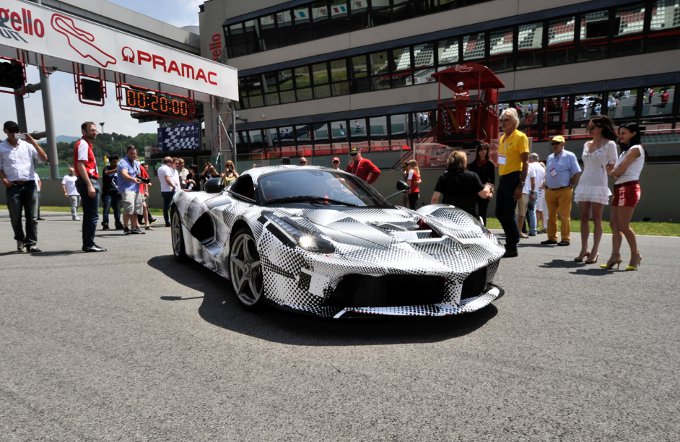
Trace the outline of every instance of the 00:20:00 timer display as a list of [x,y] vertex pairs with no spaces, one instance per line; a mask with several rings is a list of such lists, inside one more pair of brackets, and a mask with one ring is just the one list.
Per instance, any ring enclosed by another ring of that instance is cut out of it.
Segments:
[[121,103],[121,108],[128,110],[134,110],[166,116],[187,119],[193,118],[195,114],[195,103],[193,99],[186,97],[150,90],[143,90],[129,87],[128,85],[123,85],[125,105]]

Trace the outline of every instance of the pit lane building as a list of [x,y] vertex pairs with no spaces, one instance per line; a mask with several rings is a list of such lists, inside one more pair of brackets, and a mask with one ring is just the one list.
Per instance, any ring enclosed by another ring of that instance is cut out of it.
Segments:
[[507,85],[500,93],[501,106],[515,106],[522,116],[521,128],[531,136],[538,149],[553,133],[585,137],[585,125],[592,114],[606,114],[618,121],[637,119],[650,129],[663,129],[652,142],[675,138],[667,131],[677,126],[679,102],[674,99],[680,79],[680,0],[540,0],[346,0],[294,1],[254,0],[246,2],[209,0],[200,7],[201,53],[238,68],[240,99],[237,106],[237,136],[239,159],[256,163],[275,161],[281,156],[319,156],[318,163],[330,164],[330,156],[347,152],[352,144],[373,152],[396,151],[426,140],[436,109],[437,86],[430,74],[459,63],[472,62],[488,65]]

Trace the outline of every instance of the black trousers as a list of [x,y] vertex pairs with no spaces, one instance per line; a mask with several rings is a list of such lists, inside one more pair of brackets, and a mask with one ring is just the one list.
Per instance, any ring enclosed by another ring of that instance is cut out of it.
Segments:
[[501,224],[505,234],[505,244],[506,250],[516,250],[519,239],[519,231],[515,219],[515,211],[517,203],[514,199],[514,193],[520,182],[520,172],[513,172],[508,174],[500,176],[499,184],[496,196],[496,216]]

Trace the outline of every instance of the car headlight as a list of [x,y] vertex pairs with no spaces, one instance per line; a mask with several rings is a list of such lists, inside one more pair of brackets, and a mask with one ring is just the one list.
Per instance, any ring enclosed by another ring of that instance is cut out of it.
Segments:
[[[281,218],[273,214],[268,214],[264,217],[271,222],[267,228],[282,239],[282,242],[287,243],[292,246],[297,246],[305,250],[316,253],[331,253],[335,252],[334,245],[329,241],[304,231],[292,220]],[[279,234],[283,235],[287,241],[284,240]]]

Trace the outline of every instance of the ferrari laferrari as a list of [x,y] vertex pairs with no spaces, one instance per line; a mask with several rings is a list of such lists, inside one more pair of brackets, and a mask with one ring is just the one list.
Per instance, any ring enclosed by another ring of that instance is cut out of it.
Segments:
[[476,311],[485,307],[502,295],[502,290],[493,283],[504,248],[480,220],[453,206],[437,204],[424,206],[416,211],[395,205],[358,177],[341,171],[319,167],[281,165],[247,170],[225,189],[219,178],[209,180],[202,191],[176,193],[171,204],[171,236],[174,256],[181,261],[193,260],[229,280],[239,303],[246,309],[255,310],[266,304],[293,311],[329,318],[356,318],[380,315],[403,316],[444,316]]

